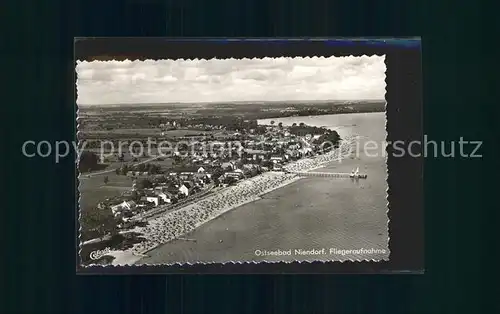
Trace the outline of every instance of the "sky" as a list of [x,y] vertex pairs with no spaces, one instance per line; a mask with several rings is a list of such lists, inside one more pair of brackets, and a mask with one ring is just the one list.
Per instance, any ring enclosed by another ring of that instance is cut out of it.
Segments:
[[77,103],[85,105],[145,103],[186,103],[209,102],[254,101],[334,100],[381,100],[385,98],[385,56],[347,56],[349,57],[277,58],[249,59],[173,60],[117,61],[77,61]]

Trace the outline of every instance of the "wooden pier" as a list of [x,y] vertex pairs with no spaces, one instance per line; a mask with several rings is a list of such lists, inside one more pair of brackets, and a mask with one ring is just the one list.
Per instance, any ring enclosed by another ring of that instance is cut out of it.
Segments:
[[290,171],[289,173],[297,174],[297,175],[309,177],[323,177],[344,178],[363,179],[367,179],[367,174],[359,173],[354,175],[351,173],[343,173],[323,172],[306,172]]

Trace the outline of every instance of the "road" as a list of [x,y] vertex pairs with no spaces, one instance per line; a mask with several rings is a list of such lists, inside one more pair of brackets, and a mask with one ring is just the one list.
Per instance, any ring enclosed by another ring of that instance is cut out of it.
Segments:
[[[88,174],[80,174],[79,179],[91,178],[92,177],[104,174],[115,172],[117,168],[112,168],[114,169],[110,169],[102,171],[92,173]],[[137,163],[133,164],[133,166],[138,166],[138,165],[147,163],[155,160],[159,158],[164,157],[160,155]]]

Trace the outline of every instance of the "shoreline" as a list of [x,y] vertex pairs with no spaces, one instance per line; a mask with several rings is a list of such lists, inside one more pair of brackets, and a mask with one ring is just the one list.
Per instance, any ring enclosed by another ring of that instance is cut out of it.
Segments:
[[[226,213],[246,204],[259,200],[264,195],[302,179],[299,175],[291,173],[267,172],[261,175],[242,181],[224,191],[219,195],[215,195],[186,206],[175,211],[156,217],[148,222],[148,226],[136,228],[136,232],[141,233],[147,240],[137,244],[131,248],[123,251],[115,250],[106,254],[115,257],[111,265],[134,265],[149,252],[174,240],[178,239]],[[350,136],[342,141],[339,148],[323,155],[302,159],[287,165],[283,168],[293,171],[299,170],[304,171],[309,171],[324,167],[328,163],[348,157],[352,150],[356,136]],[[169,226],[175,229],[170,237],[167,233]],[[241,197],[236,197],[239,193]]]

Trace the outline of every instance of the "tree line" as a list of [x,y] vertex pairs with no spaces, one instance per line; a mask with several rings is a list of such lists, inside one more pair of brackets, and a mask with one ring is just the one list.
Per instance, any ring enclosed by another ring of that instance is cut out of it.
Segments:
[[133,165],[129,165],[125,164],[115,170],[115,173],[119,175],[127,175],[128,171],[141,172],[147,172],[150,174],[158,174],[162,173],[162,169],[160,165],[151,163],[142,163],[144,164]]

